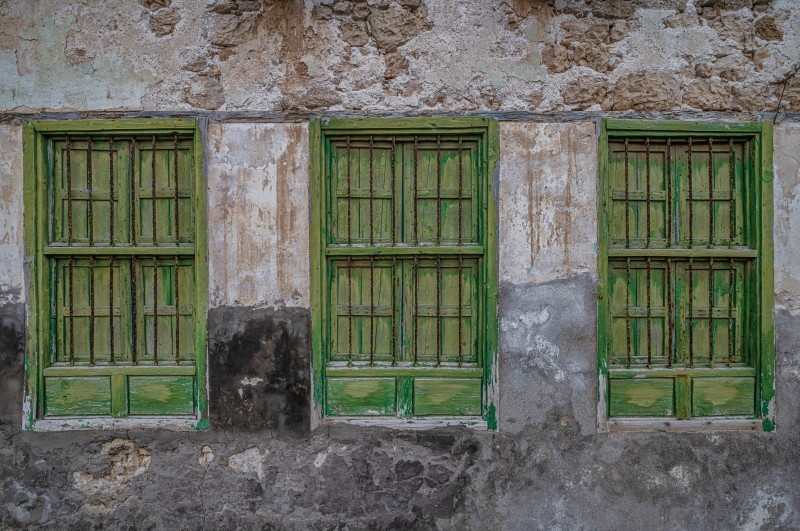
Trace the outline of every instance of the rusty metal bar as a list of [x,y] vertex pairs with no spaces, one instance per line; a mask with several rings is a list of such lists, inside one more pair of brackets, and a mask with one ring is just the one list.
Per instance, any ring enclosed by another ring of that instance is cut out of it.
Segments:
[[735,237],[735,197],[734,193],[735,183],[735,155],[733,139],[731,137],[729,140],[729,242],[728,246],[730,249],[733,245]]
[[419,342],[419,285],[418,256],[415,255],[413,267],[414,271],[414,301],[415,309],[413,321],[414,329],[414,365],[416,366],[418,362]]
[[73,211],[72,190],[73,186],[72,182],[71,159],[71,141],[69,135],[66,138],[66,162],[67,184],[67,212],[68,234],[68,245],[72,247],[73,241]]
[[396,232],[396,212],[395,195],[396,181],[395,183],[396,175],[396,157],[395,153],[396,149],[396,137],[392,135],[391,154],[391,184],[390,182],[391,190],[391,210],[392,214],[391,227],[391,242],[393,246],[397,243]]
[[688,159],[687,163],[688,169],[688,185],[689,207],[689,234],[688,243],[690,248],[693,247],[694,236],[693,231],[694,200],[693,189],[693,174],[692,151],[692,139],[691,135],[688,139]]
[[649,369],[652,365],[651,338],[651,314],[652,316],[651,307],[651,259],[649,256],[646,263],[647,289],[646,299],[647,311],[646,315],[647,317],[647,363]]
[[665,186],[667,193],[667,217],[666,221],[667,225],[667,247],[672,247],[672,226],[673,222],[672,215],[672,171],[671,140],[668,137],[666,147],[666,181]]
[[89,275],[90,279],[89,288],[90,310],[89,331],[89,353],[90,365],[94,365],[94,351],[95,329],[95,289],[94,266],[94,256],[89,255]]
[[352,365],[353,349],[353,314],[352,285],[353,281],[352,274],[352,259],[349,255],[347,259],[348,281],[348,366]]
[[91,138],[87,138],[87,180],[88,202],[88,242],[89,246],[94,246],[93,216],[93,179],[92,156],[92,142]]
[[437,255],[436,262],[437,273],[436,276],[436,322],[437,326],[436,343],[436,366],[439,366],[441,362],[441,345],[442,341],[441,336],[441,282],[442,278],[441,257]]
[[114,327],[114,257],[109,255],[109,334],[110,338],[109,343],[109,355],[111,364],[115,363]]
[[109,183],[109,193],[110,197],[109,208],[109,219],[110,241],[111,246],[115,246],[115,228],[114,224],[115,202],[114,192],[115,192],[114,156],[114,140],[112,136],[109,140],[109,170],[110,174]]
[[75,317],[74,308],[74,274],[73,270],[74,266],[74,257],[70,256],[68,268],[69,270],[68,276],[69,294],[69,302],[68,300],[70,317],[69,324],[69,359],[70,365],[74,365],[74,321]]
[[668,367],[672,367],[673,359],[673,353],[675,346],[674,315],[674,296],[672,286],[672,275],[673,273],[672,260],[667,258],[666,269],[667,295],[667,306],[668,312],[667,321],[668,319],[667,332],[669,335],[669,340],[667,346],[667,361]]
[[153,345],[153,350],[154,364],[158,365],[158,257],[154,255],[153,262],[153,338],[154,336]]
[[375,326],[374,322],[375,318],[374,291],[374,257],[370,255],[370,284],[369,288],[370,298],[370,365],[374,365],[374,354],[376,346],[375,337]]
[[156,199],[157,195],[156,174],[156,136],[152,135],[152,155],[151,160],[152,182],[152,229],[153,245],[158,246],[157,229]]
[[[646,247],[650,249],[651,229],[651,185],[650,156],[650,140],[648,136],[645,140],[646,162],[646,238]],[[649,344],[648,346],[648,357],[649,355]]]
[[709,248],[713,247],[714,243],[714,191],[713,158],[713,139],[709,136],[708,145],[709,166],[708,169],[709,207]]
[[[441,226],[442,222],[441,217],[441,136],[437,135],[436,139],[437,147],[436,145],[437,167],[437,209],[436,207],[437,215],[437,234],[436,241],[437,245],[441,245]],[[438,365],[438,358],[437,363]]]
[[[462,137],[458,136],[458,177],[459,181],[458,188],[458,244],[461,245],[463,241],[463,231],[462,227],[463,223],[463,169],[462,146]],[[459,284],[460,286],[461,279],[459,270]],[[459,347],[460,349],[460,342]]]
[[413,197],[414,211],[413,215],[414,221],[414,243],[418,245],[419,243],[418,220],[418,188],[419,184],[418,171],[418,138],[415,134],[414,139],[413,161],[414,169],[414,176]]
[[632,325],[630,313],[631,301],[631,285],[632,281],[631,270],[631,259],[626,257],[626,273],[627,277],[626,288],[626,345],[626,365],[629,369],[631,365],[631,327]]
[[176,365],[180,365],[180,298],[179,275],[179,258],[175,256],[174,295],[175,319],[175,359]]
[[624,145],[624,159],[625,167],[624,171],[625,183],[625,188],[624,192],[625,200],[625,247],[630,249],[630,179],[629,172],[629,142],[628,138],[625,138]]
[[461,367],[463,363],[462,340],[463,329],[462,318],[462,288],[463,256],[459,254],[458,259],[459,263],[458,268],[458,366]]
[[689,280],[688,293],[688,314],[689,336],[689,361],[690,367],[693,367],[694,326],[693,305],[693,258],[690,258],[688,265]]
[[370,135],[369,140],[369,215],[370,237],[370,246],[374,246],[374,210],[373,208],[374,198],[373,165],[374,139],[372,135]]
[[714,303],[713,298],[714,276],[714,261],[712,257],[709,261],[709,272],[708,287],[709,309],[708,307],[709,315],[709,366],[713,366],[715,346],[714,321],[713,310]]
[[132,350],[131,354],[133,363],[137,363],[138,335],[138,330],[137,326],[138,320],[138,312],[137,303],[138,299],[137,282],[137,268],[136,257],[132,255],[130,263],[131,296],[132,310]]
[[351,170],[351,139],[349,135],[346,138],[346,167],[347,189],[347,235],[348,245],[352,245],[351,220],[351,201],[352,193]]
[[735,291],[735,279],[734,262],[732,258],[729,261],[728,273],[729,277],[728,279],[729,283],[728,304],[728,356],[727,365],[731,367],[733,360],[733,302]]
[[175,241],[177,247],[180,243],[179,218],[179,162],[178,164],[179,152],[178,137],[177,133],[174,133],[174,176],[175,182],[174,191],[175,209],[174,214],[175,236]]
[[391,346],[392,366],[396,365],[397,358],[396,345],[397,338],[396,321],[396,286],[397,282],[396,273],[397,264],[396,257],[392,256],[392,282],[391,295],[392,299],[391,304],[391,322],[392,342]]
[[138,204],[136,200],[136,190],[137,186],[135,169],[136,165],[136,158],[137,149],[135,136],[130,143],[130,164],[131,168],[129,188],[130,188],[130,233],[132,246],[137,246],[137,236],[136,215],[138,207]]

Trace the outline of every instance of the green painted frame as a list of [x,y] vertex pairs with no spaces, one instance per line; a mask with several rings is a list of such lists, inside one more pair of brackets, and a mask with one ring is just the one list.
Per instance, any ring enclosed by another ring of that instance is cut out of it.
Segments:
[[[204,169],[204,135],[199,121],[181,119],[127,119],[119,120],[27,121],[23,125],[23,180],[25,263],[26,280],[28,293],[27,334],[24,368],[25,373],[22,427],[26,430],[51,429],[42,427],[39,412],[43,394],[42,376],[43,361],[42,334],[49,329],[49,315],[46,289],[41,289],[48,281],[48,260],[44,253],[44,244],[47,240],[47,223],[45,214],[48,210],[46,156],[48,136],[67,133],[142,133],[181,132],[193,134],[194,166],[195,257],[195,340],[196,362],[191,374],[195,375],[197,383],[195,392],[196,416],[185,427],[199,430],[209,427],[207,388],[207,335],[206,331],[208,287],[206,183]],[[135,418],[114,419],[107,423],[102,417],[99,424],[133,427],[155,423]],[[114,376],[121,371],[114,367],[105,367],[95,372]],[[91,428],[97,423],[80,421],[71,425],[81,428]],[[158,375],[160,367],[148,368],[147,375]],[[68,426],[67,422],[53,421]],[[178,372],[187,368],[176,368]],[[165,425],[163,421],[154,424]]]
[[[483,209],[485,248],[484,265],[480,273],[481,280],[485,287],[484,321],[486,326],[483,332],[484,356],[482,400],[482,416],[489,430],[497,430],[498,376],[498,319],[497,315],[498,287],[497,242],[498,238],[496,173],[499,156],[499,137],[497,120],[480,117],[454,117],[450,118],[376,118],[354,119],[317,118],[310,121],[311,191],[311,214],[310,231],[312,322],[312,386],[313,408],[317,419],[324,417],[325,352],[324,341],[327,324],[326,311],[328,305],[326,284],[329,274],[325,251],[326,242],[325,235],[327,204],[324,169],[326,132],[354,131],[360,134],[384,134],[393,132],[429,134],[436,131],[449,134],[463,132],[483,134],[482,164],[489,181],[482,204]],[[391,368],[387,374],[403,373]]]
[[[755,196],[752,206],[760,230],[753,234],[756,243],[758,284],[753,297],[757,300],[758,328],[756,335],[757,350],[755,359],[756,393],[756,415],[754,419],[762,430],[768,432],[776,429],[775,408],[775,340],[773,310],[774,300],[773,229],[773,131],[771,122],[730,123],[660,122],[602,119],[598,122],[598,181],[599,185],[598,262],[598,394],[597,398],[598,426],[601,431],[608,431],[608,383],[609,375],[607,346],[610,323],[608,273],[609,245],[609,211],[611,200],[607,184],[608,166],[608,138],[637,135],[658,136],[677,136],[695,133],[717,133],[723,136],[748,137],[754,140],[755,147],[754,168],[756,176],[754,190]],[[741,427],[723,421],[703,420],[703,429]],[[638,427],[664,427],[664,423],[654,423],[644,420],[638,422]],[[674,421],[674,426],[693,421]],[[744,251],[742,256],[752,256],[752,251]],[[714,369],[698,369],[711,374]]]

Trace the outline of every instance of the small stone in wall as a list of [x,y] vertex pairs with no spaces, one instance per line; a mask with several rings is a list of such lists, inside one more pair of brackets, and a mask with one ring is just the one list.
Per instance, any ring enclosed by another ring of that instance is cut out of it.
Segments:
[[727,110],[730,105],[730,90],[726,84],[705,79],[693,81],[684,92],[683,103],[697,109],[710,111],[723,110]]
[[161,37],[171,34],[174,30],[175,26],[180,22],[181,17],[178,11],[173,9],[161,9],[152,14],[150,20],[150,28],[156,36]]
[[340,30],[343,40],[352,46],[362,46],[367,44],[369,40],[369,37],[367,33],[366,23],[359,21],[343,21],[340,26]]
[[269,452],[268,450],[262,450],[256,447],[253,447],[233,455],[229,457],[227,466],[237,473],[256,476],[259,480],[263,480],[266,474],[265,472],[264,459]]
[[563,46],[556,44],[548,44],[543,48],[541,55],[542,62],[551,74],[564,72],[572,66],[569,57],[568,50]]
[[201,451],[201,455],[198,459],[198,463],[202,466],[206,467],[210,465],[210,463],[214,461],[215,456],[212,449],[208,445],[204,445]]
[[219,80],[213,77],[206,75],[197,75],[188,80],[184,86],[184,101],[190,104],[194,107],[210,110],[214,110],[220,108],[225,102],[225,98],[223,88]]
[[570,105],[574,105],[581,109],[585,109],[595,104],[601,103],[605,98],[607,94],[607,88],[608,82],[604,79],[595,79],[583,76],[570,83],[565,89],[562,95],[565,104]]
[[393,2],[386,10],[373,11],[368,17],[369,30],[378,47],[389,51],[393,51],[410,40],[418,34],[431,28],[432,24],[427,19],[427,10],[422,6],[417,9],[407,9]]
[[387,79],[391,79],[407,72],[408,66],[408,61],[401,53],[390,53],[384,56],[385,67],[384,76]]
[[681,102],[681,91],[679,82],[669,75],[652,72],[636,72],[620,79],[615,86],[613,93],[613,110],[657,110],[676,107]]
[[172,0],[140,0],[140,4],[149,9],[153,11],[166,7],[170,7]]
[[765,40],[772,40],[779,41],[783,39],[783,33],[777,25],[775,18],[771,16],[763,16],[755,22],[755,33],[758,38]]

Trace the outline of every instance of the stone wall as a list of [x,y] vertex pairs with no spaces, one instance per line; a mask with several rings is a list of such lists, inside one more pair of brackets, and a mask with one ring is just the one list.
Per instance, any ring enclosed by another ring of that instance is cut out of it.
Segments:
[[[467,0],[267,0],[56,2],[0,2],[0,528],[98,528],[385,529],[678,528],[800,528],[800,260],[795,239],[800,227],[800,119],[800,83],[792,75],[800,58],[800,18],[792,0]],[[487,432],[465,428],[395,429],[314,422],[310,400],[309,155],[307,118],[311,115],[422,115],[480,113],[501,117],[498,176],[500,299],[499,431]],[[205,143],[209,222],[209,388],[211,428],[197,433],[160,430],[33,432],[20,430],[26,313],[21,123],[24,119],[154,115],[201,117],[209,121]],[[774,432],[598,433],[596,412],[597,210],[597,119],[601,116],[649,116],[691,120],[772,118],[784,93],[775,131],[775,268],[778,430]]]

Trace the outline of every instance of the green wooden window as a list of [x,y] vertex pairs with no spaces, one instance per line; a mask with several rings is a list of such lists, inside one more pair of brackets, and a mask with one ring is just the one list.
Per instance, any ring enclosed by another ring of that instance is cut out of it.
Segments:
[[601,399],[606,401],[605,413],[609,419],[632,417],[710,418],[717,417],[762,420],[765,430],[773,427],[774,348],[772,318],[772,259],[771,124],[707,125],[605,121],[600,144],[601,173],[599,358]]
[[496,306],[495,209],[491,184],[497,149],[496,122],[480,118],[459,119],[331,120],[312,122],[313,196],[312,244],[313,248],[315,398],[326,416],[483,417],[491,428],[495,423],[493,383],[497,336]]
[[28,358],[29,428],[39,419],[102,417],[181,417],[205,420],[205,194],[199,163],[202,151],[194,122],[175,120],[137,121],[45,122],[28,123],[25,128],[25,164],[26,246],[30,257],[31,319]]

